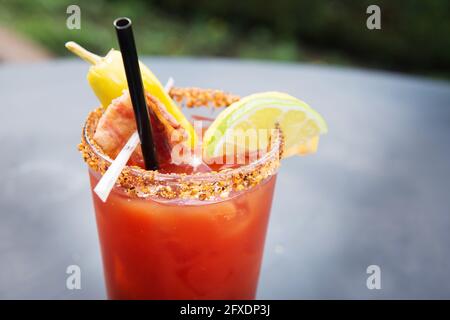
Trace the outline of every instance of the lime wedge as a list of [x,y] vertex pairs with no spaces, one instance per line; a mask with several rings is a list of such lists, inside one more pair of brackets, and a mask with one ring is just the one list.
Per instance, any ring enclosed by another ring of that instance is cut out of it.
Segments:
[[[232,143],[241,150],[253,151],[265,147],[271,130],[278,122],[284,135],[285,143],[284,157],[296,154],[307,154],[313,152],[317,149],[319,135],[327,132],[327,126],[323,118],[314,110],[304,102],[287,94],[279,92],[264,92],[250,95],[234,103],[222,111],[206,131],[203,138],[203,151],[205,156],[213,158],[223,156],[225,145]],[[231,133],[248,132],[247,129],[258,130],[258,142],[256,146],[248,143],[248,139],[241,139],[231,140],[226,138]],[[226,150],[236,150],[232,148]]]

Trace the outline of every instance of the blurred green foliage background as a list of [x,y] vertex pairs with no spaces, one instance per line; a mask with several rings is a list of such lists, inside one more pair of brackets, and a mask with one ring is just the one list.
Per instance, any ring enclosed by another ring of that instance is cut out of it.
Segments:
[[[117,47],[112,21],[119,16],[129,16],[133,21],[140,54],[163,55],[217,56],[295,61],[361,66],[450,78],[450,0],[444,0],[308,0],[243,0],[239,1],[223,0],[79,0],[0,0],[0,24],[6,25],[42,44],[56,55],[69,55],[63,45],[66,40],[73,40],[98,53],[105,54],[110,47]],[[374,3],[381,7],[381,30],[367,30],[366,25],[366,7]],[[66,7],[72,3],[81,7],[81,30],[70,30],[66,28]]]

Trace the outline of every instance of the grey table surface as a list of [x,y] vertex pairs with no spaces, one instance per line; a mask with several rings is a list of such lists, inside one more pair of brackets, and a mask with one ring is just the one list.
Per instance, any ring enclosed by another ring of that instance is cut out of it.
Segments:
[[[450,83],[374,71],[294,64],[282,64],[227,60],[152,58],[145,60],[162,80],[174,76],[177,85],[219,88],[242,95],[267,90],[285,91],[303,99],[323,114],[329,125],[329,133],[321,139],[319,152],[311,157],[285,159],[280,170],[267,238],[257,297],[267,299],[330,298],[450,298],[450,161]],[[86,81],[87,65],[77,60],[58,60],[41,64],[0,66],[0,139],[1,143],[0,174],[0,298],[80,299],[105,298],[100,254],[86,168],[76,148],[85,116],[97,103]],[[66,290],[66,267],[73,264],[81,267],[81,290]],[[369,290],[366,285],[368,265],[378,265],[381,269],[381,290]]]

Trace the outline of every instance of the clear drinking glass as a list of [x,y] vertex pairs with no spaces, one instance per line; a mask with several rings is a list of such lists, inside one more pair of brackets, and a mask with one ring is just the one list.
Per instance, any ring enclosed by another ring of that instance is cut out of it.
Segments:
[[[94,192],[93,198],[108,297],[112,299],[254,299],[257,286],[280,155],[281,139],[276,139],[267,153],[253,163],[218,173],[203,173],[190,175],[157,173],[133,167],[126,167],[106,202],[102,202]],[[101,152],[92,137],[101,113],[100,108],[90,114],[83,130],[80,148],[88,165],[92,191],[111,161],[110,157]]]

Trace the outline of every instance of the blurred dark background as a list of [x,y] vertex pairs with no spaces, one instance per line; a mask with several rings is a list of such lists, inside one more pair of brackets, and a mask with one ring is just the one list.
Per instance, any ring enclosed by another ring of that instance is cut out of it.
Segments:
[[[128,1],[112,0],[84,0],[80,1],[64,0],[0,0],[0,35],[11,41],[0,41],[4,52],[12,49],[5,47],[16,38],[25,37],[17,42],[24,44],[28,55],[32,46],[44,57],[69,55],[62,44],[71,38],[97,53],[105,54],[110,47],[117,47],[112,22],[116,16],[129,16],[133,21],[138,42],[138,48],[141,54],[182,56],[213,56],[292,61],[358,66],[411,73],[440,78],[450,79],[450,0],[398,0],[392,1],[358,0],[316,0],[312,1],[292,0],[265,1],[261,0],[232,1],[226,0],[132,0]],[[66,26],[66,7],[71,4],[77,4],[81,9],[81,30],[69,30]],[[366,29],[367,6],[375,4],[381,7],[381,30],[370,30]],[[9,52],[9,59],[16,59],[20,52],[15,55]],[[8,60],[8,55],[4,54],[3,61]]]

